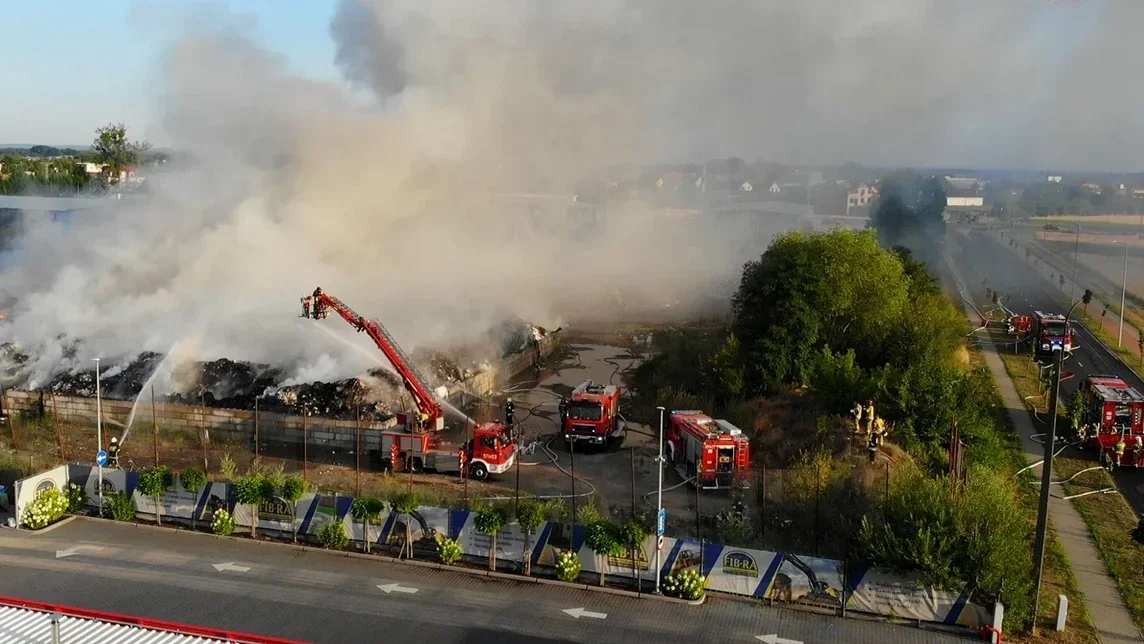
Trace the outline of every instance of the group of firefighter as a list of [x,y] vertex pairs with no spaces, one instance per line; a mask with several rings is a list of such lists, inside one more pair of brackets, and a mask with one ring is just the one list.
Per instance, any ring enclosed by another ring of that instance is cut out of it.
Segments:
[[[1123,432],[1111,450],[1100,449],[1098,457],[1101,465],[1110,471],[1125,464],[1137,466],[1144,461],[1144,436],[1139,435],[1127,436]],[[1087,445],[1095,441],[1098,435],[1098,427],[1092,423],[1082,423],[1078,424],[1074,423],[1074,429],[1078,445],[1082,450]],[[1129,460],[1125,460],[1126,453],[1130,455]]]
[[855,403],[850,413],[854,418],[854,428],[856,437],[863,438],[866,443],[870,463],[875,462],[878,450],[884,440],[887,430],[885,421],[875,413],[874,401],[870,399],[863,405],[860,401]]

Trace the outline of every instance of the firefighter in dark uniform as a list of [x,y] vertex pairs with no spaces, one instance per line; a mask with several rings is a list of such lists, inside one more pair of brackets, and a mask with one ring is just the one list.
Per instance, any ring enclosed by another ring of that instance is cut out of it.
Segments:
[[563,397],[561,397],[558,407],[562,426],[567,418],[569,409],[569,403],[567,399]]
[[514,423],[515,406],[510,396],[506,401],[504,409],[505,419],[505,424],[511,427]]
[[116,437],[112,437],[107,451],[108,457],[108,463],[111,468],[119,468],[119,445]]
[[872,433],[868,436],[867,445],[868,454],[870,463],[874,463],[876,460],[878,449],[878,438],[876,434]]

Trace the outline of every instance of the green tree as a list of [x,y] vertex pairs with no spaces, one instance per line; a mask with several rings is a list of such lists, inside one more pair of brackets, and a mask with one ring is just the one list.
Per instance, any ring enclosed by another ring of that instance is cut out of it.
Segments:
[[783,382],[802,380],[812,353],[824,345],[838,351],[854,349],[860,363],[866,365],[878,354],[908,305],[909,286],[902,264],[894,254],[879,247],[873,232],[840,230],[815,234],[793,232],[778,236],[760,259],[746,265],[734,299],[732,331],[741,343],[743,363],[749,366],[745,377],[750,388],[776,388]]
[[141,154],[151,146],[143,142],[129,142],[124,124],[109,124],[96,130],[96,135],[91,147],[99,161],[107,166],[112,176],[116,181],[121,170],[129,166],[137,165]]
[[525,543],[522,554],[526,576],[531,576],[531,558],[530,554],[532,537],[545,522],[545,506],[531,499],[525,499],[520,502],[516,509],[516,517],[521,530],[525,535]]
[[292,522],[293,542],[297,543],[297,504],[303,495],[307,492],[308,486],[304,479],[294,474],[283,479],[279,487],[279,494],[283,500],[291,504],[292,512]]
[[612,522],[605,520],[599,520],[586,527],[585,542],[597,556],[600,579],[600,586],[605,586],[605,573],[607,566],[607,557],[623,555],[625,548],[618,527]]
[[[647,525],[636,518],[630,518],[618,527],[617,536],[619,543],[626,548],[632,558],[633,566],[639,561],[639,556],[643,550],[643,546],[649,532]],[[635,569],[633,572],[638,575]]]
[[1138,329],[1138,350],[1140,354],[1140,366],[1144,368],[1144,329]]
[[191,467],[180,474],[180,483],[184,490],[195,496],[195,504],[192,513],[192,529],[197,528],[197,505],[198,493],[207,484],[207,478],[205,473],[201,468]]
[[157,524],[161,525],[161,517],[160,496],[172,487],[174,483],[174,477],[168,466],[160,465],[146,470],[140,474],[137,485],[140,493],[153,498],[155,514]]
[[504,528],[508,520],[507,512],[503,508],[492,505],[484,505],[477,510],[474,519],[474,524],[477,530],[483,534],[489,535],[491,539],[491,544],[489,556],[489,570],[496,570],[497,550],[497,536]]
[[940,281],[930,274],[924,262],[915,259],[912,251],[908,247],[897,245],[891,249],[898,258],[902,265],[903,271],[909,282],[909,300],[915,300],[924,295],[941,296]]
[[251,536],[256,538],[260,512],[260,506],[272,502],[278,487],[272,477],[262,473],[254,472],[234,482],[236,499],[239,503],[251,505]]
[[404,517],[405,531],[405,537],[401,552],[399,552],[399,557],[407,552],[410,559],[413,557],[413,548],[411,534],[411,525],[413,514],[420,507],[420,503],[417,497],[411,493],[403,493],[397,495],[392,502],[393,510]]
[[740,356],[740,343],[733,333],[726,338],[721,346],[710,356],[704,362],[704,375],[716,399],[716,404],[723,405],[727,400],[741,396],[744,389],[744,371]]
[[365,552],[369,554],[371,541],[369,528],[370,524],[375,523],[380,517],[385,508],[384,502],[379,499],[371,497],[360,497],[353,500],[350,509],[350,513],[354,519],[360,522],[362,526],[363,540],[363,547]]

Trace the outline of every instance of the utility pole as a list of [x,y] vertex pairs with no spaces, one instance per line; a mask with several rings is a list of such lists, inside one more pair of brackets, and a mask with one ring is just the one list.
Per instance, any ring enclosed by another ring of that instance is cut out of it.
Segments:
[[[1045,442],[1038,515],[1034,547],[1034,566],[1035,588],[1033,614],[1037,614],[1042,578],[1047,527],[1049,501],[1058,414],[1060,380],[1063,364],[1064,352],[1063,347],[1057,353],[1054,360],[1055,365],[1050,393],[1050,427]],[[1091,302],[1092,291],[1086,289],[1081,300],[1074,302],[1065,316],[1065,329],[1068,334],[1070,316],[1078,304]]]
[[572,515],[571,514],[572,523],[575,524],[577,515],[576,512],[575,468],[574,451],[575,439],[568,441],[570,454],[571,472],[571,493]]
[[[97,432],[97,452],[103,450],[102,431],[101,396],[99,358],[95,358],[96,382]],[[97,458],[97,479],[100,517],[103,517],[104,513],[103,472],[103,468]]]
[[[657,527],[659,514],[662,510],[663,470],[664,465],[663,450],[663,424],[665,408],[661,406],[657,407],[659,414],[659,448],[658,455],[656,459],[658,472],[657,493]],[[659,546],[659,538],[657,533],[657,546],[655,558],[655,592],[660,594],[661,556],[661,550]]]
[[1121,301],[1120,318],[1118,334],[1118,348],[1122,347],[1122,340],[1124,324],[1125,309],[1126,282],[1128,259],[1129,244],[1125,241],[1125,251],[1123,267],[1122,282],[1122,294]]
[[155,397],[154,387],[153,384],[150,388],[153,423],[153,441],[155,462],[155,466],[158,467],[160,461],[159,444],[157,424],[157,415]]
[[1077,265],[1077,261],[1079,252],[1079,246],[1080,224],[1076,222],[1076,240],[1074,248],[1074,262],[1071,281],[1072,283],[1070,294],[1070,300],[1075,299],[1075,281]]

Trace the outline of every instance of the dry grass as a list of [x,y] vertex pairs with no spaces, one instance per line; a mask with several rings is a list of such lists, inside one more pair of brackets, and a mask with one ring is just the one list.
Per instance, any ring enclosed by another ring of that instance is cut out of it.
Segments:
[[[1088,525],[1106,566],[1114,579],[1138,627],[1144,630],[1144,546],[1135,542],[1130,535],[1137,524],[1135,513],[1120,493],[1106,494],[1095,494],[1072,500],[1074,506]],[[1116,487],[1107,471],[1097,470],[1081,474],[1072,482],[1061,486],[1067,496]],[[1061,457],[1054,460],[1054,468],[1058,477],[1064,480],[1083,470],[1095,466],[1095,461]]]
[[[1130,533],[1136,524],[1135,515],[1125,499],[1119,493],[1091,495],[1071,501],[1084,520],[1110,573],[1113,577],[1138,626],[1144,628],[1144,548],[1132,541]],[[1039,390],[1035,368],[1027,356],[1007,354],[1001,357],[1021,397],[1033,395]],[[1067,495],[1115,486],[1107,472],[1097,471],[1081,475],[1074,483],[1061,486]],[[1059,479],[1066,479],[1083,469],[1094,466],[1096,461],[1060,457],[1054,460],[1054,469]],[[1055,606],[1056,593],[1047,593],[1047,584],[1042,589],[1042,609],[1038,619],[1043,622],[1046,618],[1043,603]],[[1055,546],[1050,545],[1050,551],[1046,556],[1045,579],[1060,572],[1051,572],[1051,551]],[[1027,402],[1039,404],[1038,413],[1047,413],[1043,396]],[[1067,585],[1077,583],[1072,579],[1061,579]],[[1064,641],[1068,640],[1031,639],[1030,641]],[[1071,578],[1072,572],[1070,568],[1066,574]]]

